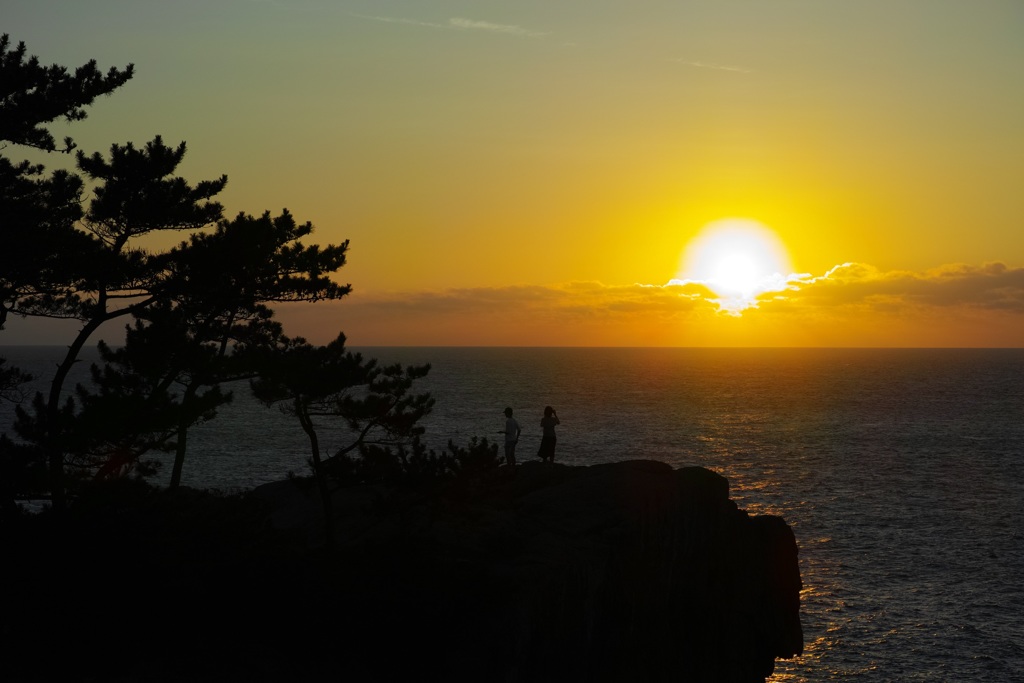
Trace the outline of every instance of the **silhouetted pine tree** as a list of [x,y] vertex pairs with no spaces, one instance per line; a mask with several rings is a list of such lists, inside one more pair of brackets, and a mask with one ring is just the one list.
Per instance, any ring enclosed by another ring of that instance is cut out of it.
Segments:
[[[45,177],[42,167],[0,158],[0,212],[4,249],[0,250],[0,328],[10,314],[70,319],[81,322],[45,396],[37,396],[29,410],[19,408],[16,431],[47,464],[54,509],[66,507],[66,465],[87,476],[114,476],[136,467],[141,454],[153,447],[175,447],[174,485],[179,481],[189,426],[210,416],[230,396],[219,389],[221,382],[255,375],[247,361],[282,336],[268,303],[319,300],[343,297],[351,288],[333,282],[330,276],[344,264],[347,244],[323,247],[301,243],[313,230],[311,223],[300,224],[286,211],[277,217],[244,215],[226,221],[216,197],[228,182],[226,176],[193,184],[175,174],[186,152],[185,142],[170,148],[157,136],[143,146],[112,144],[108,155],[76,153],[77,167],[95,189],[86,211],[81,208],[85,184],[79,175],[62,170]],[[0,140],[50,151],[59,149],[44,125],[60,117],[75,121],[85,117],[84,109],[96,96],[113,91],[132,76],[132,67],[101,74],[92,61],[69,75],[64,67],[41,67],[35,58],[26,59],[23,43],[13,50],[6,35],[0,42]],[[94,388],[81,387],[70,397],[65,390],[67,376],[87,342],[102,325],[121,318],[131,318],[124,349],[100,348],[105,366],[93,368]],[[140,247],[140,239],[163,230],[189,233],[176,248],[157,253]],[[6,395],[24,375],[1,367]],[[70,152],[75,144],[67,138],[61,151]]]
[[[286,211],[273,218],[268,212],[257,218],[240,213],[234,220],[221,220],[212,233],[198,233],[168,252],[156,257],[166,275],[158,301],[135,314],[135,327],[127,331],[124,348],[104,354],[107,366],[102,374],[93,373],[97,391],[78,390],[95,406],[116,405],[127,374],[148,378],[146,382],[133,385],[137,400],[136,409],[152,409],[162,413],[150,419],[157,427],[148,441],[150,447],[169,446],[176,452],[169,486],[176,488],[180,483],[190,425],[213,418],[217,407],[230,400],[232,394],[220,390],[221,383],[252,378],[258,374],[256,350],[269,348],[281,337],[281,329],[267,303],[336,299],[348,293],[351,287],[333,282],[328,276],[344,265],[347,242],[326,247],[303,245],[300,240],[313,232],[311,223],[300,224]],[[173,421],[173,440],[158,428],[168,420]]]
[[[72,306],[81,281],[78,266],[91,258],[96,243],[74,225],[82,217],[81,198],[84,184],[77,175],[61,170],[46,175],[44,166],[26,161],[14,162],[6,156],[10,145],[25,146],[48,152],[69,152],[76,146],[68,136],[60,148],[45,126],[59,119],[77,121],[86,118],[86,108],[98,97],[115,91],[133,76],[133,65],[101,73],[93,60],[70,72],[62,65],[43,66],[35,56],[28,57],[24,42],[12,48],[8,34],[0,35],[0,218],[0,331],[4,328],[11,313],[60,316],[66,308]],[[31,461],[41,456],[39,452],[23,446],[4,438],[0,442],[0,463],[6,474],[34,469]],[[0,397],[21,400],[20,386],[29,376],[15,368],[0,368]],[[12,492],[20,485],[9,478],[8,484]],[[25,481],[25,487],[35,489],[37,481]],[[6,467],[8,457],[18,466]]]
[[[328,476],[346,465],[350,453],[369,446],[386,447],[412,444],[424,431],[419,422],[433,408],[434,400],[428,393],[411,393],[413,383],[429,373],[430,365],[403,367],[399,364],[380,366],[375,359],[366,359],[345,349],[345,335],[341,334],[326,346],[313,346],[301,338],[282,338],[281,343],[259,366],[259,376],[251,382],[253,394],[267,405],[281,404],[283,410],[296,417],[309,441],[311,455],[310,463],[322,501],[327,542],[333,542],[333,517]],[[326,457],[322,457],[316,422],[324,418],[340,421],[348,428],[349,441]]]

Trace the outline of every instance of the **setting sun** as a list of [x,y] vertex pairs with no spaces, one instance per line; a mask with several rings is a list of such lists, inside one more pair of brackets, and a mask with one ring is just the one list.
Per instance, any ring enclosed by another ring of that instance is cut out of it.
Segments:
[[729,218],[713,222],[704,227],[698,236],[687,245],[683,258],[680,280],[704,283],[720,297],[718,301],[722,309],[737,312],[754,305],[754,297],[764,292],[779,291],[785,288],[792,269],[785,246],[771,229],[759,222],[748,219]]
[[746,253],[730,252],[715,263],[710,281],[721,294],[738,294],[744,296],[751,296],[758,283],[760,270],[758,263]]

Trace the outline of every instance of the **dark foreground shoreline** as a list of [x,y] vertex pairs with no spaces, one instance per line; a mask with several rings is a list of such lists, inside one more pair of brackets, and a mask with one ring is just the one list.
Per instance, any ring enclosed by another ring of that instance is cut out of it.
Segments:
[[334,497],[339,543],[325,547],[315,488],[302,478],[269,484],[241,496],[220,496],[191,490],[159,491],[140,485],[123,486],[94,501],[84,501],[64,520],[45,515],[4,522],[0,530],[6,576],[0,608],[0,661],[7,681],[433,680],[502,681],[764,681],[777,659],[802,652],[796,542],[782,518],[749,516],[728,499],[728,481],[705,468],[675,469],[655,461],[631,461],[584,467],[529,463],[439,488],[366,486],[343,489]]

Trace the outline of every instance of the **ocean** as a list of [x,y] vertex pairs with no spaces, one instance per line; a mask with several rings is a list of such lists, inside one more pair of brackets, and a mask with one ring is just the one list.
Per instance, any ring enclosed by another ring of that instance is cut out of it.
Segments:
[[[432,363],[431,373],[420,385],[438,400],[426,423],[428,445],[438,451],[450,440],[463,445],[475,436],[499,441],[506,407],[512,407],[524,431],[516,454],[521,462],[535,456],[544,406],[552,405],[560,416],[556,462],[580,465],[639,458],[661,460],[675,467],[700,465],[728,478],[733,500],[751,514],[780,514],[792,528],[799,545],[805,653],[794,660],[780,660],[771,681],[1024,681],[1024,349],[691,349],[557,348],[358,348],[383,362]],[[232,492],[307,471],[308,443],[295,419],[253,401],[240,384],[233,402],[215,419],[192,430],[183,484]],[[0,354],[46,381],[62,349],[55,347],[0,347]],[[323,426],[322,445],[328,450],[347,443],[343,428]],[[0,404],[0,430],[8,430],[13,408]],[[155,483],[168,477],[169,463]]]

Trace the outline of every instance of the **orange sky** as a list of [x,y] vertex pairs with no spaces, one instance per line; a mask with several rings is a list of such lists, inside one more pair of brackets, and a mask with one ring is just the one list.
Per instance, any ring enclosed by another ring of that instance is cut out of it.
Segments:
[[[607,0],[476,2],[226,0],[216,3],[139,3],[99,0],[20,3],[5,8],[3,29],[46,62],[75,66],[94,57],[102,67],[136,63],[136,79],[92,108],[89,119],[55,134],[72,134],[84,151],[106,150],[112,142],[188,141],[184,174],[192,181],[228,174],[227,213],[289,210],[315,225],[321,242],[352,241],[348,264],[338,276],[355,290],[343,303],[280,311],[291,332],[326,342],[340,329],[357,345],[1024,346],[1024,4],[1011,0],[965,3],[952,0],[773,2],[730,0],[626,2]],[[757,306],[733,314],[723,311],[683,257],[706,225],[732,216],[755,220],[773,230],[789,258],[789,289],[762,295]],[[64,342],[52,327],[12,319],[0,343]]]

